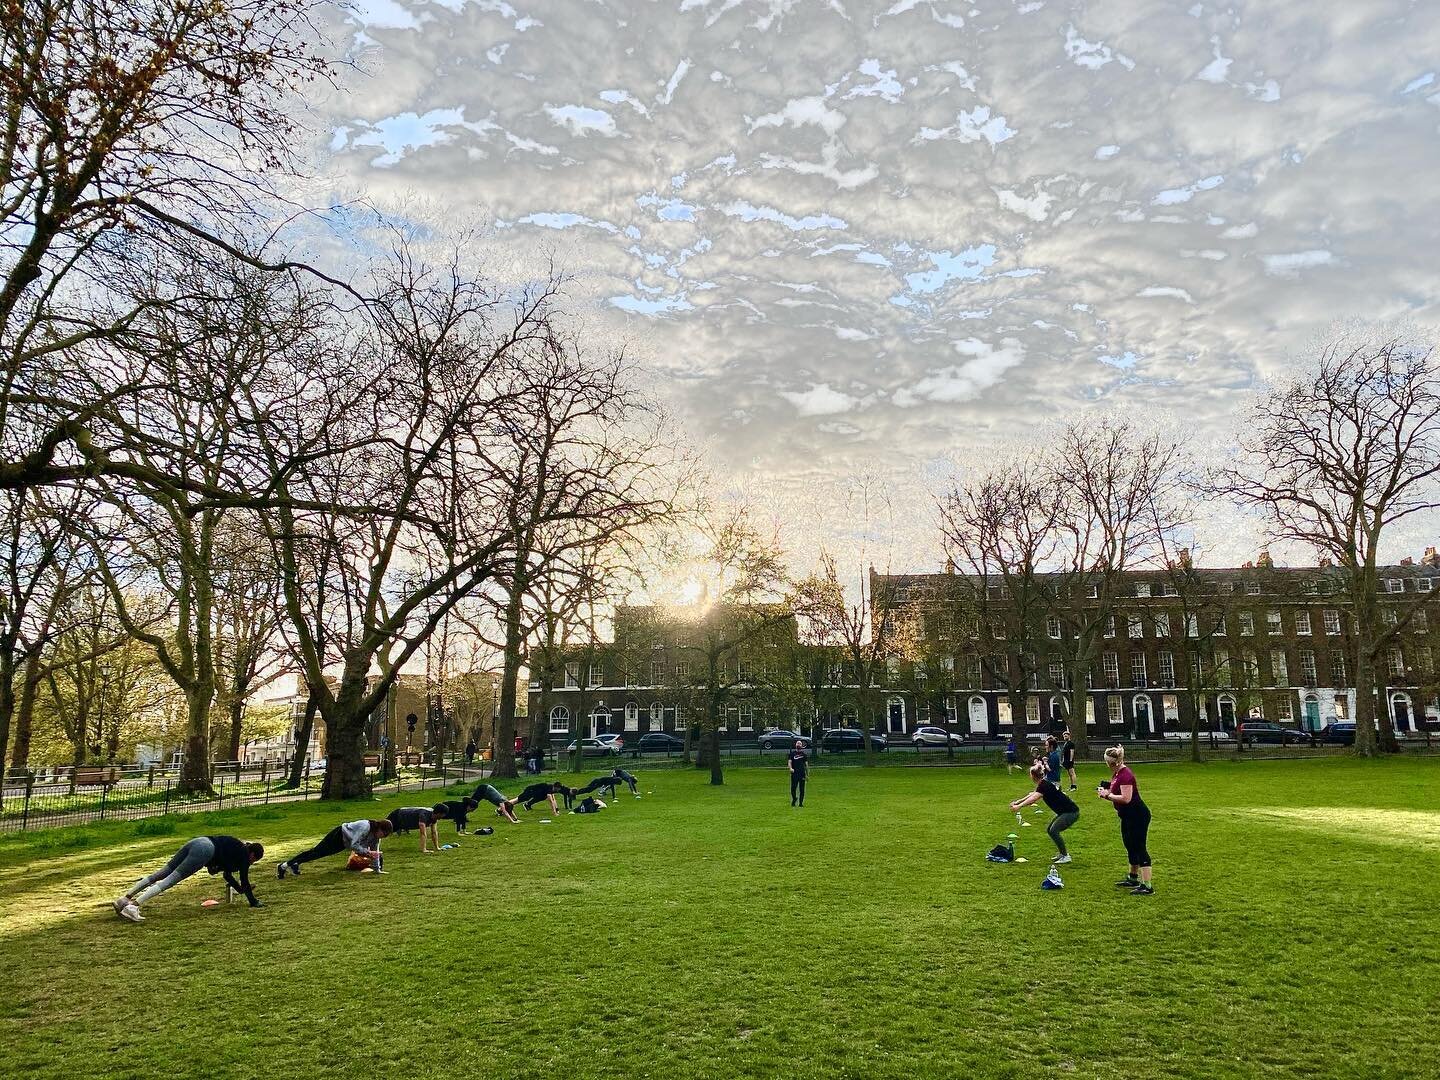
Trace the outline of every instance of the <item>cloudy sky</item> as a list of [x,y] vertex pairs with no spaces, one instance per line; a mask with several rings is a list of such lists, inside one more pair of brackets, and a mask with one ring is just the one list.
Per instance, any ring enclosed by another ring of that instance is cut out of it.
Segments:
[[[1248,390],[1339,315],[1440,322],[1440,4],[1430,0],[976,0],[897,0],[893,5],[827,0],[357,0],[338,34],[360,66],[320,111],[322,175],[345,197],[359,191],[383,207],[419,199],[492,224],[506,245],[553,250],[577,273],[576,304],[607,333],[629,340],[718,468],[757,489],[798,499],[860,473],[885,477],[917,538],[927,534],[923,489],[937,475],[1027,437],[1045,422],[1097,407],[1157,418],[1222,443]],[[1251,557],[1250,537],[1213,537],[1216,557]],[[934,558],[915,538],[898,562]]]

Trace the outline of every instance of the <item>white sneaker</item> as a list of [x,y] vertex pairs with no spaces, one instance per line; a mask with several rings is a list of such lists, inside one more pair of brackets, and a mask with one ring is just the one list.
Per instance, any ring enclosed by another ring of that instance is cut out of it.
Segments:
[[124,909],[132,905],[132,899],[128,896],[122,896],[115,899],[112,904],[117,915],[123,915]]
[[137,923],[145,921],[138,906],[132,902],[118,912],[122,917],[132,922]]
[[1067,854],[1062,856],[1057,856],[1052,859],[1052,863],[1058,865],[1067,864],[1072,862],[1072,857]]

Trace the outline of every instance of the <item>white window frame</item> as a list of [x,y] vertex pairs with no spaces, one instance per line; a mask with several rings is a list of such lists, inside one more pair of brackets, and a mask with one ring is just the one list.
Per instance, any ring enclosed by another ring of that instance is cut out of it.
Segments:
[[1161,683],[1166,686],[1175,686],[1174,654],[1167,650],[1158,653],[1158,666]]
[[1148,684],[1147,659],[1144,651],[1137,651],[1131,653],[1131,677],[1132,685],[1138,688],[1146,688]]
[[1390,578],[1385,580],[1386,592],[1391,593],[1404,593],[1404,583],[1403,579]]
[[1274,636],[1283,634],[1283,620],[1281,614],[1278,610],[1267,610],[1266,615],[1267,636]]
[[663,730],[664,708],[661,702],[656,701],[651,703],[648,710],[648,714],[649,722],[653,731]]
[[1342,633],[1342,625],[1340,613],[1337,609],[1324,609],[1322,616],[1324,631],[1327,636],[1336,636]]
[[570,711],[566,706],[558,705],[550,709],[549,720],[549,733],[554,734],[568,734],[570,730]]
[[1053,617],[1047,617],[1046,624],[1048,637],[1053,640],[1060,640],[1062,636],[1062,625],[1060,619]]
[[1317,661],[1313,649],[1297,649],[1297,661],[1303,685],[1310,687],[1319,686]]
[[1132,614],[1127,616],[1127,631],[1130,639],[1143,639],[1144,635],[1144,624],[1143,617],[1138,614]]
[[597,662],[589,665],[588,678],[587,687],[598,687],[604,685],[604,672],[602,663]]
[[578,661],[576,662],[567,662],[565,666],[564,686],[568,689],[573,688],[579,688],[580,684],[580,665]]
[[1254,636],[1254,617],[1253,612],[1245,611],[1238,612],[1238,624],[1240,636]]
[[1155,632],[1157,637],[1164,638],[1170,637],[1171,631],[1170,615],[1167,611],[1154,614]]
[[1295,633],[1298,635],[1312,635],[1313,631],[1311,615],[1308,610],[1300,610],[1295,613]]
[[1123,728],[1124,723],[1123,705],[1119,695],[1107,695],[1107,722],[1111,728]]
[[1290,686],[1288,668],[1288,656],[1284,648],[1271,648],[1270,653],[1270,659],[1272,686]]
[[1109,688],[1118,688],[1120,675],[1119,671],[1118,654],[1112,651],[1102,653],[1102,667],[1107,684]]
[[1138,582],[1135,587],[1135,596],[1138,598],[1149,598],[1151,595],[1151,585],[1147,582]]

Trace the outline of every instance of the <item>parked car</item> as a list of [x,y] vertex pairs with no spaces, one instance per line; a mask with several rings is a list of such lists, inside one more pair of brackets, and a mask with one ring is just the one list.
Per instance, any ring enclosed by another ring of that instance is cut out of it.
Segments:
[[[849,750],[863,750],[865,734],[857,729],[830,729],[821,736],[820,745],[823,750],[829,752]],[[878,751],[886,750],[889,740],[882,734],[874,734],[870,736],[872,747]]]
[[[614,733],[608,733],[592,738],[581,739],[581,756],[618,756],[624,747],[623,737]],[[567,753],[575,752],[576,744],[573,740],[566,748]]]
[[1310,733],[1295,729],[1285,728],[1277,724],[1255,721],[1246,721],[1238,726],[1237,733],[1240,739],[1247,743],[1292,745],[1310,742]]
[[[1234,736],[1231,732],[1221,729],[1208,731],[1202,730],[1198,732],[1198,738],[1204,742],[1210,742],[1233,741]],[[1164,739],[1183,740],[1190,740],[1190,734],[1189,730],[1168,730],[1163,733]]]
[[669,753],[683,751],[685,745],[684,740],[668,733],[660,732],[650,732],[640,736],[636,743],[630,747],[629,751],[635,758],[645,753],[665,752]]
[[763,733],[760,737],[759,742],[762,750],[793,748],[796,742],[801,743],[803,749],[809,750],[812,740],[795,732],[783,729],[775,729]]
[[1324,726],[1318,733],[1318,737],[1321,742],[1328,745],[1353,745],[1356,737],[1356,724],[1352,722],[1333,722]]
[[951,733],[942,728],[933,726],[923,726],[917,728],[912,735],[912,742],[916,749],[933,746],[961,745],[964,737],[958,733]]

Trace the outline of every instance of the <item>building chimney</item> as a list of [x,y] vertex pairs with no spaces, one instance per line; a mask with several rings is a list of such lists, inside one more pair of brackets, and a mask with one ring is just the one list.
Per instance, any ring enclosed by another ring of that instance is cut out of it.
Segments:
[[956,565],[953,559],[947,557],[944,566],[944,572],[948,575],[952,575],[956,573]]
[[1262,549],[1256,561],[1257,567],[1269,569],[1273,567],[1273,562],[1268,549]]
[[1191,551],[1187,548],[1181,548],[1178,553],[1181,567],[1188,570],[1192,565]]
[[1405,567],[1410,567],[1414,566],[1414,560],[1410,557],[1401,558],[1399,565]]
[[1430,546],[1425,549],[1425,553],[1421,561],[1422,565],[1433,568],[1440,568],[1440,557],[1435,546]]
[[1328,556],[1321,556],[1319,560],[1319,567],[1323,569],[1331,568],[1333,564],[1331,560]]
[[1253,569],[1255,565],[1253,561],[1248,561],[1248,560],[1242,564],[1242,568],[1249,569]]

